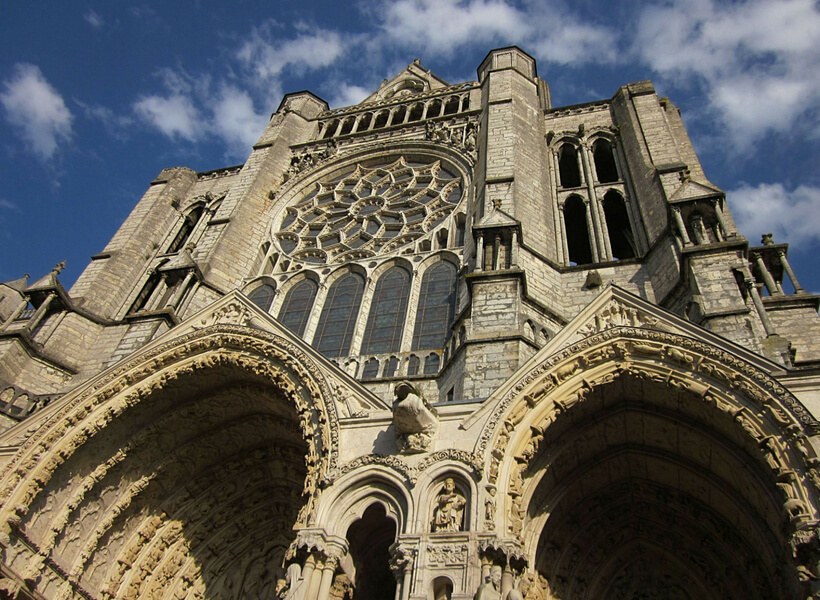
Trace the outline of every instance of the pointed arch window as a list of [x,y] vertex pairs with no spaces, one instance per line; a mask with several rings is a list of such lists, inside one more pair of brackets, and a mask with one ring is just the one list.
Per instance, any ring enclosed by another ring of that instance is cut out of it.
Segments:
[[275,288],[267,283],[256,288],[248,294],[248,299],[259,307],[263,311],[267,312],[272,304],[275,293]]
[[305,279],[291,288],[287,293],[279,313],[278,319],[282,324],[299,337],[303,337],[318,288],[318,284],[313,279]]
[[182,225],[173,240],[166,253],[175,253],[179,251],[189,239],[194,229],[202,216],[204,209],[202,206],[198,206],[187,214]]
[[563,210],[568,253],[570,263],[577,265],[592,263],[592,256],[589,231],[587,220],[587,208],[585,203],[579,196],[572,196],[565,202]]
[[598,139],[593,145],[593,159],[598,180],[601,183],[607,183],[619,181],[619,177],[613,153],[612,146],[608,140],[604,139]]
[[366,327],[362,348],[362,354],[381,354],[399,351],[403,329],[407,311],[411,277],[408,271],[403,267],[395,266],[390,269],[379,278],[376,285]]
[[581,187],[581,178],[578,160],[577,149],[572,144],[566,143],[561,146],[559,153],[559,170],[560,186],[567,188]]
[[442,348],[447,340],[454,317],[456,293],[456,269],[450,262],[442,261],[426,271],[422,279],[412,345],[412,350],[422,350]]
[[364,288],[364,280],[362,276],[356,273],[351,273],[335,281],[330,288],[320,318],[313,344],[325,356],[333,358],[348,355]]
[[612,254],[615,259],[627,259],[636,257],[634,237],[624,199],[618,192],[611,190],[604,195],[603,204],[606,222]]

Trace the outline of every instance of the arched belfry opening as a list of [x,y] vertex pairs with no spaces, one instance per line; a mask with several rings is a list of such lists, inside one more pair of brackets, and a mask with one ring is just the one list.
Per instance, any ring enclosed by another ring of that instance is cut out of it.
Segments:
[[783,470],[774,472],[765,452],[767,440],[750,437],[737,408],[691,395],[652,378],[650,371],[628,370],[600,386],[586,386],[581,395],[560,404],[565,407],[533,428],[533,437],[524,455],[531,457],[519,476],[513,468],[510,497],[523,508],[521,530],[532,547],[533,566],[544,598],[552,600],[643,598],[696,599],[801,598],[789,541],[790,533],[809,520]]
[[396,581],[391,571],[389,562],[390,554],[390,547],[396,539],[397,527],[395,521],[387,515],[383,505],[377,502],[368,507],[360,518],[349,527],[346,537],[349,545],[349,551],[355,570],[355,579],[352,600],[370,600],[393,599],[396,594]]
[[[312,507],[309,500],[324,451],[317,442],[319,422],[307,395],[294,387],[294,371],[270,357],[255,364],[248,352],[232,353],[220,341],[217,355],[201,355],[156,372],[148,381],[127,388],[96,414],[117,415],[104,424],[83,424],[84,409],[67,418],[85,433],[55,445],[53,451],[63,457],[49,477],[35,474],[37,484],[28,486],[31,502],[18,508],[20,517],[6,555],[11,565],[44,597],[56,597],[67,581],[100,598],[272,598],[278,580],[284,579],[283,561],[295,537],[294,526],[304,525]],[[155,369],[162,361],[158,357],[152,364]]]

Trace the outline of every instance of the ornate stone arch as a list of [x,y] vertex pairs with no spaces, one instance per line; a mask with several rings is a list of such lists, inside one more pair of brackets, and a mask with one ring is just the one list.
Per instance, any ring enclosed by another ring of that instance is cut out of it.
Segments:
[[365,511],[374,503],[380,504],[385,510],[385,514],[396,522],[397,533],[404,533],[416,519],[417,507],[408,488],[409,481],[391,466],[389,462],[379,462],[360,460],[346,468],[342,468],[344,472],[324,493],[317,508],[317,525],[323,527],[329,534],[344,537],[351,524],[362,517]]
[[[221,588],[243,585],[226,574],[235,571],[277,576],[282,552],[292,540],[294,526],[309,526],[314,520],[320,482],[337,463],[339,425],[332,386],[327,384],[318,364],[300,348],[282,336],[237,325],[221,324],[217,313],[189,333],[151,347],[100,375],[64,399],[0,471],[0,519],[6,563],[49,598],[64,589],[87,590],[90,595],[115,597],[168,596],[177,586],[187,593],[197,586]],[[228,303],[221,312],[242,309]],[[267,579],[253,585],[270,585]]]
[[[493,522],[500,534],[522,543],[533,567],[556,565],[548,575],[539,574],[563,598],[599,597],[615,584],[615,565],[593,564],[585,542],[596,538],[594,532],[575,523],[572,535],[562,528],[561,519],[588,517],[601,525],[622,518],[606,508],[629,500],[629,506],[656,507],[669,502],[680,519],[694,530],[702,525],[717,543],[701,572],[723,562],[737,566],[745,560],[760,567],[763,576],[753,575],[754,584],[784,590],[784,597],[798,597],[797,555],[803,553],[817,523],[818,479],[815,454],[806,435],[815,433],[816,422],[791,394],[763,370],[711,344],[677,335],[639,328],[617,327],[591,336],[556,353],[510,383],[487,422],[478,443],[477,454],[484,460],[488,482],[498,488],[498,507]],[[630,526],[637,532],[642,527],[664,532],[680,546],[678,554],[683,557],[693,543],[686,526],[670,527],[645,516]],[[735,597],[751,583],[730,579],[715,597]],[[665,552],[671,561],[675,554],[668,546],[643,539],[646,552]],[[587,562],[583,570],[596,576],[579,579],[579,571],[559,572],[559,568],[577,569],[579,555]],[[692,582],[692,589],[710,589],[702,582]],[[728,547],[752,548],[732,554]],[[669,472],[679,479],[675,484],[668,482]],[[574,547],[575,559],[568,558],[569,547]]]

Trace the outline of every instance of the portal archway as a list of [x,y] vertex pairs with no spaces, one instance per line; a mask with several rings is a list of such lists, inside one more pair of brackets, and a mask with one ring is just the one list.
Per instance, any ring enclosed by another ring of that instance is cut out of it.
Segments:
[[500,513],[497,528],[521,541],[546,598],[566,600],[593,598],[801,598],[801,584],[795,549],[816,526],[816,490],[806,483],[814,478],[804,458],[814,455],[800,424],[806,411],[768,376],[711,345],[660,332],[614,327],[559,352],[521,376],[490,421],[495,431],[488,464],[488,479],[498,487]]
[[303,527],[313,518],[317,480],[334,460],[328,446],[336,418],[324,403],[333,397],[322,393],[322,382],[312,377],[311,366],[290,343],[269,334],[227,325],[204,329],[148,351],[75,394],[23,447],[13,463],[3,471],[4,518],[11,527],[5,562],[46,597],[58,597],[67,587],[83,590],[98,598],[267,598],[283,575],[282,564],[297,525]]

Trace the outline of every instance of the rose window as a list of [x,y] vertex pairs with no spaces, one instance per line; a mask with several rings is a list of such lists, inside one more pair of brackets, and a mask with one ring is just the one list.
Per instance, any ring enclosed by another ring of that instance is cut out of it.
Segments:
[[359,165],[342,175],[312,185],[301,200],[287,208],[281,225],[275,236],[283,252],[305,262],[321,263],[372,256],[400,249],[423,237],[443,223],[460,201],[463,194],[462,178],[446,168],[437,160],[431,163],[409,162],[402,157],[392,162],[369,167]]

